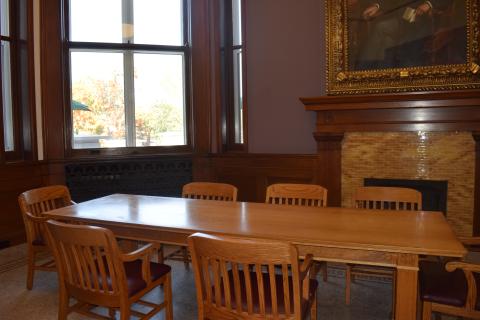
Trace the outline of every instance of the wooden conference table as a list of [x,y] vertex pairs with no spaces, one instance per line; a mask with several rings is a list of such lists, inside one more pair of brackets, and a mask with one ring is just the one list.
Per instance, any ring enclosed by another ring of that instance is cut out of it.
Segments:
[[117,194],[46,212],[48,217],[84,222],[109,228],[118,236],[141,240],[185,245],[187,237],[194,232],[273,239],[289,241],[297,245],[301,254],[312,253],[317,260],[345,262],[392,267],[397,269],[395,320],[416,319],[417,289],[417,276],[419,255],[462,257],[466,254],[466,250],[458,240],[442,214],[438,212],[418,212],[406,211],[400,212],[338,208],[319,208],[286,206],[255,203],[214,201]]

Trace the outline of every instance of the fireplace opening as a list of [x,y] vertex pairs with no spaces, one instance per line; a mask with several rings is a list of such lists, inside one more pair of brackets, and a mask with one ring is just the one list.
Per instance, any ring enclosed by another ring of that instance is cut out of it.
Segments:
[[447,203],[448,181],[420,180],[394,179],[364,178],[364,186],[395,187],[403,187],[418,190],[422,195],[422,210],[427,211],[440,211],[447,215]]

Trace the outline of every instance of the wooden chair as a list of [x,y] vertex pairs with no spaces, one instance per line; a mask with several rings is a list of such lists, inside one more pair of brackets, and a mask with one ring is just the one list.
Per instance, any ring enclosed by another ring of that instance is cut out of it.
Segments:
[[238,189],[234,186],[229,184],[222,183],[206,182],[192,182],[183,186],[182,193],[183,198],[197,199],[214,200],[227,201],[231,201],[235,202],[237,198]]
[[273,184],[267,187],[265,202],[271,204],[294,205],[308,206],[325,207],[327,206],[327,189],[319,185],[307,184]]
[[[208,182],[192,182],[183,186],[182,191],[182,197],[192,199],[214,200],[221,201],[231,201],[236,202],[238,190],[234,185],[224,183]],[[188,268],[190,260],[188,254],[187,246],[182,246],[181,248],[166,256],[166,259],[183,261],[186,268]],[[163,248],[159,252],[159,256],[164,257]]]
[[[359,187],[354,194],[353,199],[354,208],[365,209],[398,210],[408,210],[415,211],[422,210],[422,196],[420,192],[414,189],[394,187]],[[385,277],[392,278],[393,288],[393,293],[395,296],[395,271],[389,268],[366,266],[347,264],[346,273],[346,287],[345,300],[347,305],[350,305],[351,288],[351,284],[354,280],[355,275],[361,275],[385,278]]]
[[[66,224],[50,220],[46,224],[49,241],[58,267],[59,281],[59,310],[58,319],[67,319],[67,315],[71,312],[75,312],[99,319],[110,319],[89,311],[97,305],[108,307],[110,317],[114,318],[116,309],[120,309],[120,319],[125,320],[130,319],[130,315],[143,319],[149,319],[161,310],[165,309],[167,319],[172,320],[171,268],[167,265],[150,262],[150,256],[156,248],[153,244],[149,244],[133,252],[126,254],[121,253],[114,236],[110,230],[98,227]],[[141,299],[145,294],[163,284],[164,294],[164,301],[159,304],[146,301]],[[142,305],[152,309],[147,313],[130,310],[133,303]],[[76,299],[76,303],[70,307],[70,298]]]
[[354,208],[390,210],[412,210],[417,211],[422,209],[422,196],[420,192],[416,190],[408,188],[390,187],[359,187],[354,194],[353,198]]
[[[265,203],[269,204],[292,205],[322,207],[327,207],[327,189],[319,185],[307,184],[273,184],[267,187]],[[328,277],[327,262],[319,262],[322,270],[324,282],[328,281]]]
[[74,203],[71,198],[68,188],[61,185],[54,185],[30,190],[22,193],[18,198],[20,208],[25,227],[27,242],[27,257],[28,261],[27,270],[27,289],[32,290],[35,270],[50,271],[56,271],[53,259],[51,259],[42,264],[36,265],[37,254],[49,252],[44,236],[43,224],[48,219],[43,217],[41,213],[58,208],[68,206]]
[[[420,296],[422,303],[422,320],[430,320],[433,312],[472,319],[480,319],[480,261],[476,259],[475,263],[463,261],[450,261],[446,262],[438,261],[420,261],[419,282]],[[461,239],[464,244],[467,248],[474,246],[480,246],[480,237],[474,237]]]
[[197,293],[198,319],[293,319],[298,320],[307,318],[309,314],[312,320],[316,320],[316,291],[318,283],[314,278],[313,257],[309,254],[300,266],[296,246],[285,242],[267,240],[212,236],[204,234],[196,233],[188,238],[189,248],[191,252]]

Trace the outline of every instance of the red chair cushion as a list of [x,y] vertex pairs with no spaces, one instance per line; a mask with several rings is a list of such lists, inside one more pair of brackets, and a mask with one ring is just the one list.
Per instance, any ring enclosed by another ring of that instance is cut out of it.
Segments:
[[[136,260],[131,262],[125,262],[124,265],[126,274],[129,297],[146,288],[147,284],[142,277],[142,260]],[[151,281],[157,280],[171,271],[171,267],[167,265],[159,263],[151,262],[150,263]]]
[[32,245],[37,246],[45,246],[46,244],[44,240],[40,237],[37,238],[32,241]]
[[467,281],[464,272],[458,269],[452,272],[446,271],[444,263],[432,261],[421,261],[420,264],[419,278],[420,284],[420,293],[422,300],[442,304],[460,307],[465,306],[468,290]]

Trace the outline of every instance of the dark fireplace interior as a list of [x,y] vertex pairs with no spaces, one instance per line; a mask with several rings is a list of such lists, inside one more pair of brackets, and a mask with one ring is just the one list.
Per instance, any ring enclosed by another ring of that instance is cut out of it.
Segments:
[[424,211],[440,211],[447,215],[447,201],[448,181],[420,180],[392,179],[364,178],[364,186],[373,186],[396,187],[404,187],[414,189],[420,191],[422,194],[422,206]]

